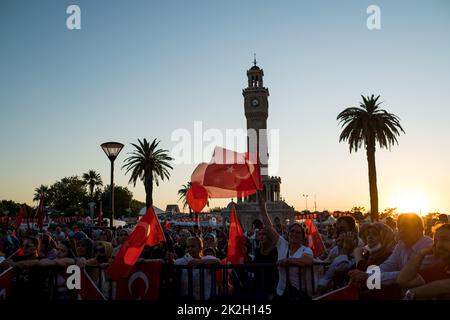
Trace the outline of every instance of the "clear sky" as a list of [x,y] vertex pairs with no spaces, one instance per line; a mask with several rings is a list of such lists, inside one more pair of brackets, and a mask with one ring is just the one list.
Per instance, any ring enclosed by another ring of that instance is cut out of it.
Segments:
[[[406,133],[391,151],[376,151],[380,209],[397,206],[404,210],[450,212],[450,103],[448,97],[450,85],[450,1],[383,1],[379,0],[305,1],[234,0],[222,1],[198,0],[168,1],[43,1],[0,0],[0,198],[31,203],[35,186],[52,183],[65,176],[80,175],[90,169],[99,170],[105,182],[109,181],[109,162],[99,146],[102,142],[116,140],[127,144],[116,162],[116,183],[127,186],[127,178],[120,166],[137,138],[160,139],[162,147],[171,150],[176,143],[170,139],[173,131],[182,127],[192,131],[196,120],[203,121],[203,128],[245,128],[242,90],[246,85],[246,70],[251,67],[254,51],[265,74],[265,85],[270,89],[268,128],[280,130],[280,169],[276,174],[282,177],[282,196],[299,210],[306,208],[302,194],[309,194],[309,210],[316,194],[318,210],[346,210],[356,205],[369,207],[367,164],[364,151],[349,155],[347,144],[337,142],[340,130],[335,117],[344,107],[358,105],[361,94],[380,94],[385,109],[399,116]],[[195,164],[175,166],[170,180],[154,190],[155,205],[162,208],[177,201],[177,189],[188,181]],[[67,30],[66,25],[66,7],[75,3],[81,7],[81,30]],[[376,3],[381,9],[381,30],[371,31],[366,27],[367,7]],[[140,184],[135,188],[129,186],[138,200],[145,200],[144,188]],[[227,201],[212,201],[212,205],[222,205]]]

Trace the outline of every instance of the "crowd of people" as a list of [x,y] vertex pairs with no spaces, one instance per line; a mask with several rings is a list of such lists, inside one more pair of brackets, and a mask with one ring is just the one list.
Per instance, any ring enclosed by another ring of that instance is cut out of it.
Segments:
[[[274,225],[268,215],[265,202],[260,200],[261,219],[254,220],[251,227],[245,231],[244,256],[243,262],[247,268],[224,270],[206,269],[200,273],[200,266],[217,266],[226,263],[228,244],[228,231],[226,225],[218,227],[182,227],[173,225],[164,229],[166,241],[157,246],[145,247],[138,262],[157,260],[168,266],[188,266],[194,269],[189,282],[188,267],[172,274],[180,284],[176,289],[183,297],[189,294],[189,284],[193,284],[192,299],[210,299],[224,288],[212,285],[213,278],[221,280],[224,272],[228,272],[226,292],[240,293],[267,300],[306,300],[349,285],[359,288],[361,299],[431,299],[450,298],[450,226],[447,216],[443,215],[431,227],[415,214],[400,214],[397,219],[390,218],[381,222],[358,224],[352,216],[339,217],[334,224],[325,225],[315,222],[326,249],[321,256],[314,256],[303,221],[295,221],[287,225]],[[65,300],[77,298],[75,293],[67,288],[65,267],[75,264],[89,271],[89,275],[106,297],[110,297],[112,287],[105,271],[132,232],[132,228],[122,227],[112,230],[108,228],[88,228],[76,224],[51,227],[42,233],[28,229],[16,230],[11,226],[0,226],[0,273],[13,266],[17,271],[14,276],[11,298],[30,299],[54,297]],[[370,276],[369,268],[379,266],[381,290],[371,290],[367,289],[367,281]]]

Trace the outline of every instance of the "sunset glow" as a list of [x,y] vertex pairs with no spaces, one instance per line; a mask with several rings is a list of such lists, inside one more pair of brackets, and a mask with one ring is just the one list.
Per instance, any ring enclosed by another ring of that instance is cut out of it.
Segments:
[[393,201],[397,208],[397,212],[402,213],[406,213],[406,212],[410,213],[414,212],[422,215],[426,215],[430,210],[430,205],[429,198],[423,192],[414,190],[408,190],[400,192],[394,197]]

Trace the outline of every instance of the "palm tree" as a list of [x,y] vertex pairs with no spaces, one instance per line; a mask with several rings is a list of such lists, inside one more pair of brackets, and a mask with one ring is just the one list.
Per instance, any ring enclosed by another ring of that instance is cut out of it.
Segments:
[[366,152],[368,164],[369,186],[370,195],[371,215],[372,221],[378,221],[378,199],[377,180],[375,158],[376,142],[380,148],[385,148],[390,150],[392,145],[398,144],[397,137],[401,132],[406,133],[401,126],[399,117],[384,110],[379,108],[381,103],[378,102],[379,96],[375,98],[373,94],[372,96],[362,97],[363,101],[359,107],[350,107],[345,109],[336,117],[343,129],[340,135],[339,142],[346,141],[349,143],[350,154],[354,149],[355,152],[364,145]]
[[48,193],[49,189],[49,187],[44,185],[40,185],[39,187],[35,188],[35,192],[34,196],[33,201],[38,201],[42,198],[41,197],[47,198]]
[[188,206],[190,217],[192,217],[192,211],[189,205],[188,205],[186,195],[188,190],[191,186],[191,182],[187,182],[189,183],[182,185],[182,188],[178,190],[178,195],[180,196],[178,200],[178,201],[182,200],[183,208],[183,212]]
[[90,170],[86,173],[84,173],[82,177],[84,182],[89,188],[89,192],[91,200],[94,200],[94,190],[96,186],[103,186],[102,178],[101,177],[99,173],[98,173],[94,170]]
[[169,179],[170,175],[169,169],[173,169],[169,162],[174,159],[168,155],[168,150],[158,149],[159,142],[155,138],[151,144],[144,138],[142,142],[139,138],[138,140],[138,144],[132,144],[135,149],[127,159],[125,159],[125,163],[122,168],[126,168],[126,174],[131,171],[131,175],[129,182],[135,186],[138,179],[140,179],[144,184],[146,195],[146,207],[148,208],[153,205],[153,183],[155,182],[158,187],[159,185],[159,180]]

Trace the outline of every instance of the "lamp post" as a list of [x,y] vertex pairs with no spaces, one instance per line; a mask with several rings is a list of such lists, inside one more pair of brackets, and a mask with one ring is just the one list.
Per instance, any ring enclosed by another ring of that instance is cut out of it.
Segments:
[[309,210],[308,209],[307,206],[307,202],[308,194],[304,194],[302,195],[305,199],[306,203],[306,207],[305,211]]
[[314,198],[314,211],[317,212],[316,196],[316,195],[315,193]]
[[111,212],[110,227],[113,228],[114,214],[114,162],[118,155],[121,151],[124,146],[123,144],[116,142],[108,142],[101,144],[101,147],[109,159],[111,163],[111,171],[110,194],[110,204]]

